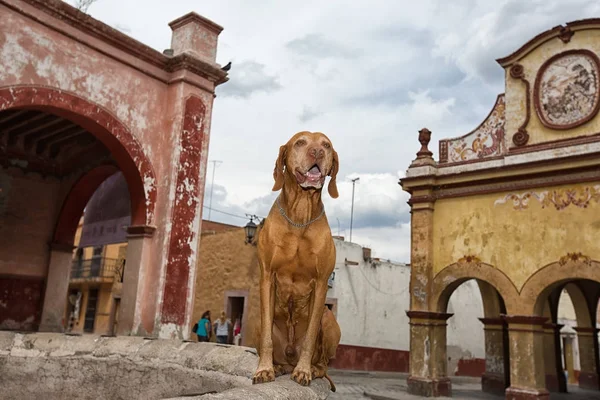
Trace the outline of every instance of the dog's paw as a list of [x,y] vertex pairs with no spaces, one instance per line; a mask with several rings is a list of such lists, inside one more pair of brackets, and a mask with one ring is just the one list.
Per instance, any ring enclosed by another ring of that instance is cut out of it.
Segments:
[[312,373],[310,368],[306,369],[299,366],[296,366],[291,376],[291,379],[295,381],[297,383],[303,386],[307,386],[310,384],[312,377]]
[[270,382],[275,380],[275,373],[273,368],[269,368],[267,369],[262,369],[257,371],[254,375],[253,380],[253,384],[265,383]]

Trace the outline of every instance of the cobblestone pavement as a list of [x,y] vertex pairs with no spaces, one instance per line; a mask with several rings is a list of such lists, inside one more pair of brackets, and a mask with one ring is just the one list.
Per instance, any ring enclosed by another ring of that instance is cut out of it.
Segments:
[[[389,373],[373,372],[329,370],[329,374],[337,387],[337,391],[329,395],[328,400],[364,400],[368,399],[375,400],[423,400],[423,397],[407,394],[406,373]],[[479,378],[459,377],[453,377],[452,382],[453,399],[478,400],[502,400],[505,396],[497,396],[481,392],[481,386]],[[569,386],[569,393],[560,394],[555,392],[550,395],[550,400],[600,400],[600,392],[584,391],[575,386]]]

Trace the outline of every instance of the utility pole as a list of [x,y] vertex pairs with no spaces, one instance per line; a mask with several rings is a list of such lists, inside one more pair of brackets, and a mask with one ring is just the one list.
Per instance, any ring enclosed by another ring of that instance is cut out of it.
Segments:
[[337,222],[338,226],[338,230],[337,235],[340,236],[340,225],[339,218],[336,217]]
[[212,197],[214,188],[214,184],[215,170],[218,164],[222,163],[222,161],[216,160],[211,160],[213,161],[208,161],[213,163],[213,170],[211,188],[209,204],[209,208],[208,219],[209,221],[211,217],[212,205]]
[[353,185],[352,196],[351,214],[350,229],[350,240],[348,241],[352,242],[352,236],[353,216],[353,212],[354,200],[355,186],[356,180],[357,182],[360,178],[358,177],[356,178],[351,180]]

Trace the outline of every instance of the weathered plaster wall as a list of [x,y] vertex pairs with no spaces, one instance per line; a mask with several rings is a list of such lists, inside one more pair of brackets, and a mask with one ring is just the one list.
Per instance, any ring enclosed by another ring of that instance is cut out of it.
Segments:
[[[335,239],[337,253],[334,285],[328,292],[327,298],[337,299],[337,319],[342,332],[341,344],[390,349],[409,350],[409,320],[405,312],[409,309],[410,294],[408,290],[410,279],[410,266],[378,260],[375,264],[364,261],[360,245]],[[483,317],[483,305],[476,281],[469,281],[458,287],[451,297],[448,312],[456,314],[448,320],[448,345],[453,351],[448,353],[453,358],[451,366],[455,366],[459,358],[481,358],[485,356],[483,342],[483,327],[477,318]],[[344,259],[358,262],[360,265],[344,265]]]
[[[259,293],[258,289],[260,273],[255,246],[245,244],[245,231],[241,228],[234,230],[219,232],[215,234],[208,233],[202,235],[197,270],[194,304],[193,321],[198,321],[204,311],[210,310],[214,321],[226,307],[226,291],[247,291],[248,295],[245,307],[247,311],[243,321],[242,342],[245,346],[255,347],[257,343],[256,339],[260,323]],[[191,338],[196,339],[195,334]]]
[[49,250],[48,245],[51,241],[55,226],[55,221],[58,211],[56,205],[60,190],[60,183],[57,179],[41,177],[37,174],[24,174],[15,167],[8,170],[0,169],[0,193],[2,205],[0,207],[0,269],[0,275],[17,275],[41,277],[45,277],[47,273]]
[[[132,333],[172,337],[186,335],[180,330],[191,321],[192,296],[180,296],[181,288],[193,291],[202,206],[214,88],[215,82],[201,76],[205,73],[217,80],[225,78],[212,58],[199,67],[191,67],[196,61],[185,57],[177,59],[180,63],[172,73],[168,58],[90,18],[76,13],[62,2],[54,1],[35,3],[16,0],[1,0],[0,5],[0,79],[3,89],[0,108],[11,108],[32,94],[19,89],[26,85],[34,86],[40,103],[68,111],[64,113],[89,130],[87,123],[99,131],[93,133],[106,145],[127,177],[129,186],[137,185],[135,205],[145,200],[146,212],[141,221],[136,212],[141,207],[133,207],[133,221],[158,227],[152,240],[142,240],[132,252],[141,251],[136,260],[145,266],[135,277],[138,286],[126,285],[124,300],[136,291],[134,304],[127,304],[128,320],[133,322]],[[215,45],[220,28],[215,28],[210,21],[204,20],[204,24],[214,37],[207,43]],[[207,45],[197,51],[207,51],[216,52]],[[179,34],[175,34],[173,40],[178,46]],[[202,29],[197,27],[194,32],[201,35]],[[112,135],[98,126],[111,130]],[[73,116],[72,111],[81,115]]]
[[[537,72],[544,62],[555,54],[569,50],[583,48],[591,50],[600,55],[600,30],[588,30],[576,31],[569,42],[565,43],[557,37],[536,48],[517,62],[523,66],[525,78],[530,82],[532,96]],[[525,86],[521,80],[512,78],[507,68],[506,73],[506,134],[505,139],[507,148],[514,147],[512,136],[525,120],[526,112],[526,95]],[[565,131],[549,129],[541,123],[534,108],[533,97],[531,97],[530,120],[526,129],[530,136],[528,144],[535,144],[550,141],[600,133],[600,117],[598,116],[584,125]]]
[[[410,268],[403,264],[392,263],[384,261],[364,261],[362,247],[357,244],[334,239],[336,247],[336,257],[335,276],[333,287],[328,290],[327,297],[331,299],[337,299],[337,320],[340,326],[342,334],[340,343],[352,345],[393,349],[409,349],[409,327],[406,312],[409,308],[409,297],[408,288],[410,277]],[[345,265],[345,259],[352,262],[358,262],[358,265]]]
[[600,187],[597,182],[540,188],[522,191],[487,194],[476,197],[438,200],[435,205],[434,222],[434,274],[467,255],[472,255],[500,270],[510,278],[517,288],[521,289],[528,278],[541,267],[559,260],[569,252],[580,252],[593,259],[600,259],[600,251],[596,241],[600,228]]

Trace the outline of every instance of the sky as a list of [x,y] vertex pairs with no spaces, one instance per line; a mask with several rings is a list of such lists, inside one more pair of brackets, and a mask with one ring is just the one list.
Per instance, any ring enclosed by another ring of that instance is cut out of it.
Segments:
[[[246,214],[267,215],[277,195],[272,190],[272,174],[279,147],[295,133],[303,130],[324,132],[330,138],[341,160],[337,181],[340,197],[332,200],[323,190],[323,199],[332,233],[349,239],[353,186],[350,179],[360,178],[355,186],[352,241],[372,249],[373,256],[405,263],[410,262],[410,218],[407,195],[398,184],[419,148],[418,131],[425,126],[433,132],[430,147],[437,159],[438,140],[463,135],[477,127],[490,111],[498,94],[504,93],[504,71],[494,60],[511,53],[537,34],[558,25],[584,18],[600,17],[600,1],[510,0],[503,1],[447,0],[291,1],[268,0],[254,1],[228,0],[97,0],[87,9],[90,15],[160,51],[170,47],[171,31],[167,23],[193,10],[225,28],[219,37],[217,62],[222,65],[232,62],[228,82],[217,88],[213,112],[204,204],[208,207],[212,191],[211,220],[242,226],[247,223]],[[214,160],[220,161],[214,172],[214,189],[212,183]],[[205,206],[203,218],[209,219],[209,211]]]

